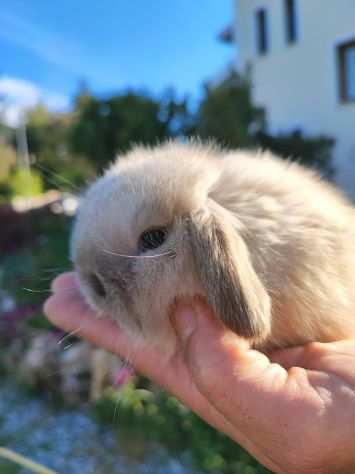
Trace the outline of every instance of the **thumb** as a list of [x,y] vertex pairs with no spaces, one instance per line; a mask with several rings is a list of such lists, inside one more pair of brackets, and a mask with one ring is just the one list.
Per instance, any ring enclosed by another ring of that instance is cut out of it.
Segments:
[[204,378],[207,370],[211,371],[210,376],[213,376],[226,365],[226,358],[229,362],[241,358],[245,351],[249,349],[249,344],[246,340],[239,337],[223,325],[214,315],[207,305],[199,302],[192,306],[180,306],[177,311],[174,317],[174,322],[177,334],[185,361],[189,368],[198,379],[202,376]]
[[250,349],[248,341],[239,337],[224,326],[212,313],[206,305],[199,303],[192,308],[184,306],[177,309],[174,320],[176,329],[186,366],[199,391],[208,399],[210,403],[228,419],[237,423],[240,428],[244,427],[248,430],[253,427],[252,418],[259,426],[264,422],[268,424],[277,406],[280,393],[287,379],[287,373],[281,366],[274,364],[263,354],[257,351]]

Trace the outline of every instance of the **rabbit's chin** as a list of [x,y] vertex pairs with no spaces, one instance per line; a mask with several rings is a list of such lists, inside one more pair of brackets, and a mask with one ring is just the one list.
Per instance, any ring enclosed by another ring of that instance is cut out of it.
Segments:
[[130,343],[129,354],[127,354],[127,359],[134,359],[135,354],[141,351],[153,351],[159,353],[159,359],[168,360],[177,352],[178,342],[176,334],[172,326],[170,325],[164,328],[160,328],[158,332],[154,332],[149,329],[144,332],[141,330],[138,331],[126,326],[118,321],[117,322],[119,326],[128,338]]

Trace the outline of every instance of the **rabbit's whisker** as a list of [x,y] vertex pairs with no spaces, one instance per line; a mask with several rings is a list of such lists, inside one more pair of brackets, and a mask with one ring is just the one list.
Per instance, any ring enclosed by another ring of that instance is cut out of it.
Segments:
[[124,258],[139,259],[153,259],[166,256],[174,257],[176,255],[174,251],[173,250],[169,250],[165,252],[159,254],[149,255],[130,255],[113,252],[105,249],[101,250],[107,254],[115,256]]
[[[55,181],[48,176],[48,174],[52,176],[54,179],[59,180],[64,184],[65,184],[69,185],[72,189],[73,190],[79,193],[81,192],[81,189],[71,181],[65,177],[57,173],[43,165],[37,162],[32,165],[32,166],[39,169],[43,172],[47,174],[46,179],[60,188],[62,186],[59,181]],[[63,188],[61,189],[65,191]]]
[[30,293],[52,293],[52,290],[48,289],[44,290],[36,290],[24,287],[21,289]]
[[82,325],[81,325],[76,329],[65,335],[60,339],[58,340],[57,345],[60,345],[69,338],[77,334],[84,328],[85,328],[86,324]]

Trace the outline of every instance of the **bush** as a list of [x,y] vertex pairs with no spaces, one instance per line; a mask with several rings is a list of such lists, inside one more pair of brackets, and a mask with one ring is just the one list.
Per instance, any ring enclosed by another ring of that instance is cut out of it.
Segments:
[[7,202],[10,200],[12,192],[11,191],[11,187],[9,183],[0,181],[0,203],[3,202]]
[[[69,242],[70,228],[71,224],[66,217],[59,215],[51,215],[31,222],[31,231],[34,237],[29,241],[27,245],[15,254],[3,253],[0,257],[0,264],[1,268],[0,283],[1,288],[13,296],[18,304],[41,304],[47,296],[51,280],[60,273],[71,269],[72,267],[68,257],[69,253]],[[24,290],[24,287],[33,290],[33,292]]]
[[13,147],[5,144],[0,143],[0,201],[7,201],[16,196],[28,197],[38,195],[43,192],[43,181],[40,173],[31,170],[31,171],[24,167],[16,166],[17,160],[16,153]]
[[67,113],[59,114],[53,113],[46,109],[43,105],[40,105],[28,114],[27,132],[29,149],[32,160],[32,168],[42,175],[44,189],[51,189],[55,188],[64,191],[76,192],[79,189],[95,176],[94,167],[85,156],[69,153],[69,135],[72,129],[72,113]]
[[94,180],[97,175],[93,166],[86,158],[80,156],[68,155],[61,159],[56,158],[54,154],[47,150],[47,151],[38,155],[33,165],[33,169],[35,169],[41,174],[43,181],[43,185],[46,190],[57,189],[63,192],[69,192],[73,194],[77,194],[90,182]]
[[16,196],[29,197],[39,195],[43,192],[43,183],[41,175],[37,172],[28,170],[28,169],[22,167],[18,167],[11,175],[9,180],[9,184],[11,191],[12,196]]
[[95,411],[96,415],[100,420],[111,424],[115,422],[113,414],[118,412],[117,427],[120,434],[129,439],[131,434],[133,439],[138,433],[150,440],[159,442],[173,452],[178,453],[188,453],[194,467],[200,471],[212,474],[232,474],[236,473],[251,474],[261,474],[269,472],[234,442],[208,425],[176,399],[163,391],[156,394],[148,390],[138,388],[132,384],[128,384],[118,393],[112,389],[106,391],[106,397],[97,403]]
[[11,186],[9,182],[10,173],[16,163],[16,155],[15,150],[11,147],[7,145],[0,143],[0,201],[8,201],[11,197],[12,193]]
[[8,178],[10,174],[11,169],[15,166],[16,162],[16,153],[14,149],[10,146],[0,143],[0,183],[4,183]]
[[288,134],[281,134],[274,136],[261,131],[255,135],[257,143],[263,148],[271,151],[280,156],[290,160],[297,161],[301,164],[315,169],[329,179],[333,177],[335,171],[332,164],[332,152],[335,142],[332,138],[324,136],[310,137],[304,137],[300,131],[295,131]]

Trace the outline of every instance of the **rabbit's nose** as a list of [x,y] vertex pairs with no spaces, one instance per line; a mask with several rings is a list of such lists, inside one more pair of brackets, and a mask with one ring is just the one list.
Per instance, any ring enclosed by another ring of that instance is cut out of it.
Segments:
[[94,273],[93,273],[89,275],[88,281],[91,288],[95,295],[99,297],[100,298],[105,298],[107,295],[107,291],[105,287],[104,283],[98,274]]

